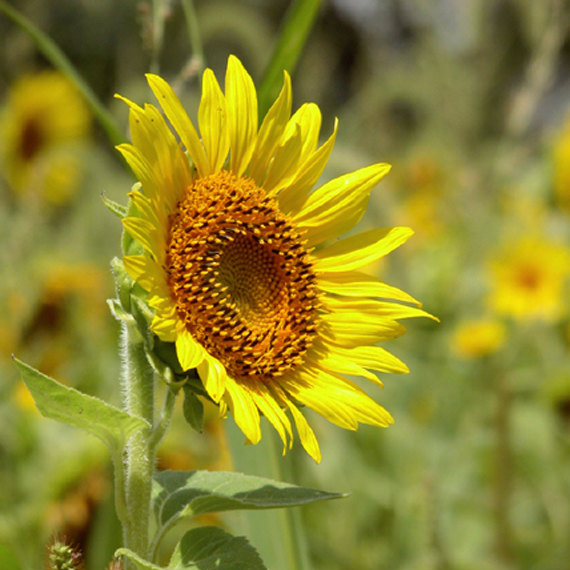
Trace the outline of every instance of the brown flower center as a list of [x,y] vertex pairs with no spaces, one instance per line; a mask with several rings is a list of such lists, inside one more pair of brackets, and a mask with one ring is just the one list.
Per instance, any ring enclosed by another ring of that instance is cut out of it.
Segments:
[[169,284],[179,315],[194,338],[212,355],[219,359],[233,378],[243,380],[254,376],[266,382],[300,365],[315,336],[317,300],[316,278],[301,237],[272,199],[249,178],[238,178],[226,170],[194,181],[170,218],[170,234],[167,257]]
[[25,161],[29,161],[37,155],[44,143],[44,135],[38,121],[38,117],[30,117],[25,123],[21,131],[20,144],[20,156]]

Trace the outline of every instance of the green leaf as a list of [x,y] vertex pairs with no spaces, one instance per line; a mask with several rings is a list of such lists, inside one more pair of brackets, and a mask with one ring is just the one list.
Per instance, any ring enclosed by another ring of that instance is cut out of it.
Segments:
[[153,486],[153,507],[158,525],[171,525],[178,519],[204,513],[234,510],[253,510],[297,506],[321,500],[341,498],[343,494],[320,491],[260,477],[231,472],[189,471],[162,471],[155,474]]
[[203,430],[204,408],[201,400],[196,395],[192,388],[186,385],[183,388],[184,392],[183,413],[188,424],[196,431],[200,432]]
[[33,398],[38,409],[45,417],[82,428],[101,439],[113,452],[120,452],[124,447],[131,434],[138,430],[151,428],[146,422],[95,397],[82,393],[75,389],[61,384],[15,358],[13,359],[21,372],[23,379]]
[[106,197],[104,193],[101,193],[101,198],[105,206],[114,214],[121,219],[127,216],[127,208],[123,205],[116,202]]
[[322,0],[297,0],[291,4],[286,16],[283,28],[279,35],[279,39],[263,78],[258,90],[259,111],[260,117],[264,117],[278,93],[283,81],[283,70],[287,70],[292,75],[317,15]]
[[218,527],[206,526],[193,529],[185,533],[177,545],[168,566],[168,570],[267,570],[254,547],[250,545],[245,537],[235,537]]

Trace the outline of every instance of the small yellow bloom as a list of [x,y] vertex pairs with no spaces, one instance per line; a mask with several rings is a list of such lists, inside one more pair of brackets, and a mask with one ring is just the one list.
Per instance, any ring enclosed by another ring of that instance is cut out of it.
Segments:
[[224,94],[210,68],[204,72],[198,118],[199,134],[170,86],[157,75],[147,75],[150,87],[183,145],[179,144],[157,108],[148,104],[143,108],[124,98],[130,109],[130,127],[133,143],[118,147],[142,185],[129,195],[138,213],[122,220],[127,231],[142,247],[142,255],[124,256],[125,269],[148,293],[148,304],[157,311],[150,327],[161,340],[174,343],[180,363],[184,370],[196,368],[207,393],[224,414],[228,408],[251,444],[261,439],[260,414],[264,415],[282,437],[284,453],[292,444],[292,417],[304,449],[318,462],[321,457],[315,434],[298,408],[303,404],[343,428],[354,430],[361,423],[386,427],[393,421],[389,413],[346,376],[360,376],[381,385],[374,371],[407,372],[407,366],[376,343],[400,336],[405,330],[397,319],[427,315],[411,296],[359,270],[406,242],[413,231],[403,227],[376,229],[329,243],[355,226],[366,210],[370,192],[391,168],[386,164],[375,164],[333,180],[311,191],[324,169],[336,137],[336,123],[332,135],[318,147],[321,113],[315,104],[304,104],[291,116],[291,85],[287,73],[279,96],[258,127],[257,94],[251,78],[237,58],[229,56]]
[[48,71],[33,75],[24,76],[11,86],[6,103],[0,113],[0,163],[3,175],[15,193],[27,196],[37,195],[54,204],[65,202],[76,187],[80,170],[80,164],[76,152],[78,143],[83,142],[90,129],[90,114],[79,94],[69,80],[57,72]]
[[563,296],[565,281],[570,271],[570,257],[567,249],[543,239],[532,237],[527,237],[517,242],[508,245],[490,262],[491,278],[491,289],[488,299],[489,306],[499,314],[510,316],[518,320],[526,320],[539,319],[547,321],[556,321],[568,310]]
[[506,327],[502,321],[490,319],[482,318],[462,322],[455,330],[452,339],[452,347],[455,353],[464,358],[478,358],[495,352],[504,345],[506,338]]

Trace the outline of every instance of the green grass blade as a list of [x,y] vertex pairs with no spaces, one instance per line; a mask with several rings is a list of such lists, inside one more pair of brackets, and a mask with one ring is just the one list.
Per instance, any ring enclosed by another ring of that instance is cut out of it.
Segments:
[[110,114],[59,47],[30,21],[16,10],[8,5],[4,0],[0,0],[0,10],[15,24],[30,36],[40,51],[52,64],[72,81],[84,98],[113,145],[117,145],[124,142],[125,138],[114,119]]
[[271,103],[276,96],[281,86],[283,79],[283,69],[287,70],[292,75],[315,20],[322,0],[295,0],[291,5],[287,13],[279,39],[258,90],[260,117],[263,117],[269,108]]

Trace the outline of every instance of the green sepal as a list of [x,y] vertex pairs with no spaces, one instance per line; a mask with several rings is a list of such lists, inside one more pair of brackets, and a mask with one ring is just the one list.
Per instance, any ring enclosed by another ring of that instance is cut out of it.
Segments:
[[122,220],[127,214],[127,207],[112,200],[106,197],[104,193],[101,193],[101,198],[105,206],[114,214]]
[[115,559],[122,556],[126,558],[134,564],[138,570],[166,570],[166,568],[162,566],[158,566],[144,559],[129,549],[125,548],[120,548],[114,552]]
[[195,431],[201,432],[203,431],[204,409],[203,403],[197,396],[191,386],[184,385],[183,389],[184,393],[183,410],[183,414],[186,421]]
[[153,334],[150,330],[150,324],[154,316],[153,312],[143,300],[138,296],[134,290],[131,292],[131,301],[130,305],[131,309],[131,313],[136,323],[137,327],[143,338],[146,346],[152,346],[153,342]]
[[129,276],[124,267],[122,260],[116,257],[111,260],[111,269],[114,277],[116,290],[119,302],[124,312],[131,314],[131,294],[134,284],[133,279]]
[[116,320],[121,321],[127,322],[132,321],[132,316],[124,310],[121,304],[118,299],[107,299],[107,304],[112,315]]
[[81,428],[101,439],[113,453],[120,453],[124,448],[129,437],[135,432],[142,429],[150,429],[149,424],[140,418],[131,415],[95,397],[83,393],[71,387],[65,386],[24,363],[14,357],[15,362],[21,372],[23,380],[31,394],[40,413],[45,417]]
[[[141,255],[144,251],[142,246],[123,228],[121,240],[121,245],[124,255]],[[129,198],[126,210],[126,217],[138,217],[139,213],[132,199]],[[133,187],[133,189],[140,185],[137,182]]]

